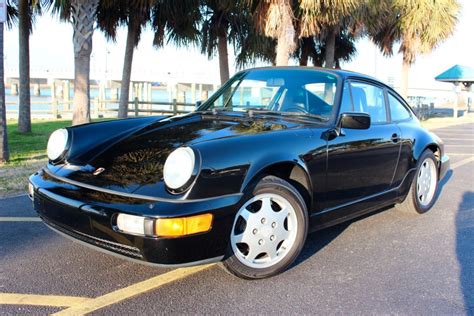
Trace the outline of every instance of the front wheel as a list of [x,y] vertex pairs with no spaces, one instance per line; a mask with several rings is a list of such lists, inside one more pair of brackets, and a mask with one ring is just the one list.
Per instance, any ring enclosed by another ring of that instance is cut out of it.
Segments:
[[425,150],[420,158],[415,177],[408,193],[405,199],[402,203],[396,205],[396,208],[406,212],[421,214],[427,212],[433,206],[438,186],[438,171],[436,158],[431,150]]
[[224,267],[233,274],[239,277],[249,279],[258,279],[273,276],[285,270],[297,258],[304,244],[308,228],[308,216],[305,202],[299,193],[291,184],[277,177],[269,176],[262,179],[251,192],[246,195],[245,201],[236,214],[230,236],[230,244],[227,257],[223,263]]

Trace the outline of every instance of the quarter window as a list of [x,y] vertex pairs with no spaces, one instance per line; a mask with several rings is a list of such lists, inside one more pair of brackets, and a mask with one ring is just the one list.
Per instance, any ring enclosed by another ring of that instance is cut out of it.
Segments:
[[360,112],[369,114],[371,118],[371,123],[387,123],[387,116],[385,102],[384,91],[383,89],[370,84],[356,82],[351,83],[352,98],[355,112]]
[[407,119],[411,117],[411,115],[408,109],[395,97],[389,93],[388,95],[390,110],[391,117],[392,121],[401,121]]
[[350,94],[350,86],[348,82],[347,81],[344,85],[343,90],[342,100],[341,102],[340,113],[348,112],[352,112],[354,111],[352,102]]

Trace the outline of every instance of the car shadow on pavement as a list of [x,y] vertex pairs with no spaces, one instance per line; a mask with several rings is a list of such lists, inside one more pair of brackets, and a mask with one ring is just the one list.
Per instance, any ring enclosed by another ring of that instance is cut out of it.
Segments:
[[[305,261],[328,245],[347,229],[351,224],[392,208],[392,205],[360,216],[346,222],[308,234],[306,241],[301,253],[289,269],[291,269]],[[450,169],[439,183],[435,198],[435,204],[439,197],[444,187],[453,176],[453,171]],[[474,273],[473,278],[474,280]]]
[[469,191],[464,193],[463,197],[456,214],[456,252],[459,265],[460,275],[459,274],[461,288],[464,299],[464,304],[468,315],[474,315],[474,191]]
[[441,180],[438,185],[438,188],[436,194],[434,198],[435,200],[435,205],[441,195],[442,192],[444,187],[452,177],[454,172],[453,171],[451,168],[450,170],[448,170],[444,177]]

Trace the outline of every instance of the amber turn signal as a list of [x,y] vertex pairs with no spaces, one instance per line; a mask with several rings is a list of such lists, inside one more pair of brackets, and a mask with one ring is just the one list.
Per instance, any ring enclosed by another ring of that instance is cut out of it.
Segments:
[[206,232],[210,230],[212,226],[213,215],[208,213],[189,217],[175,218],[161,218],[155,221],[155,235],[162,237],[176,237],[194,234],[199,233]]

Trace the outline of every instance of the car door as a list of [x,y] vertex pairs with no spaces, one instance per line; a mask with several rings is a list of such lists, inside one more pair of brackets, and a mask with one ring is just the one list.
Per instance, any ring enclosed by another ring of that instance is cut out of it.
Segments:
[[350,204],[385,191],[390,188],[397,165],[400,150],[399,137],[399,130],[396,124],[390,123],[389,119],[385,89],[371,82],[359,81],[352,80],[344,84],[340,113],[349,111],[368,113],[371,117],[371,126],[368,130],[341,129],[341,135],[328,141],[328,153],[326,187],[326,209],[336,208],[341,206]]

